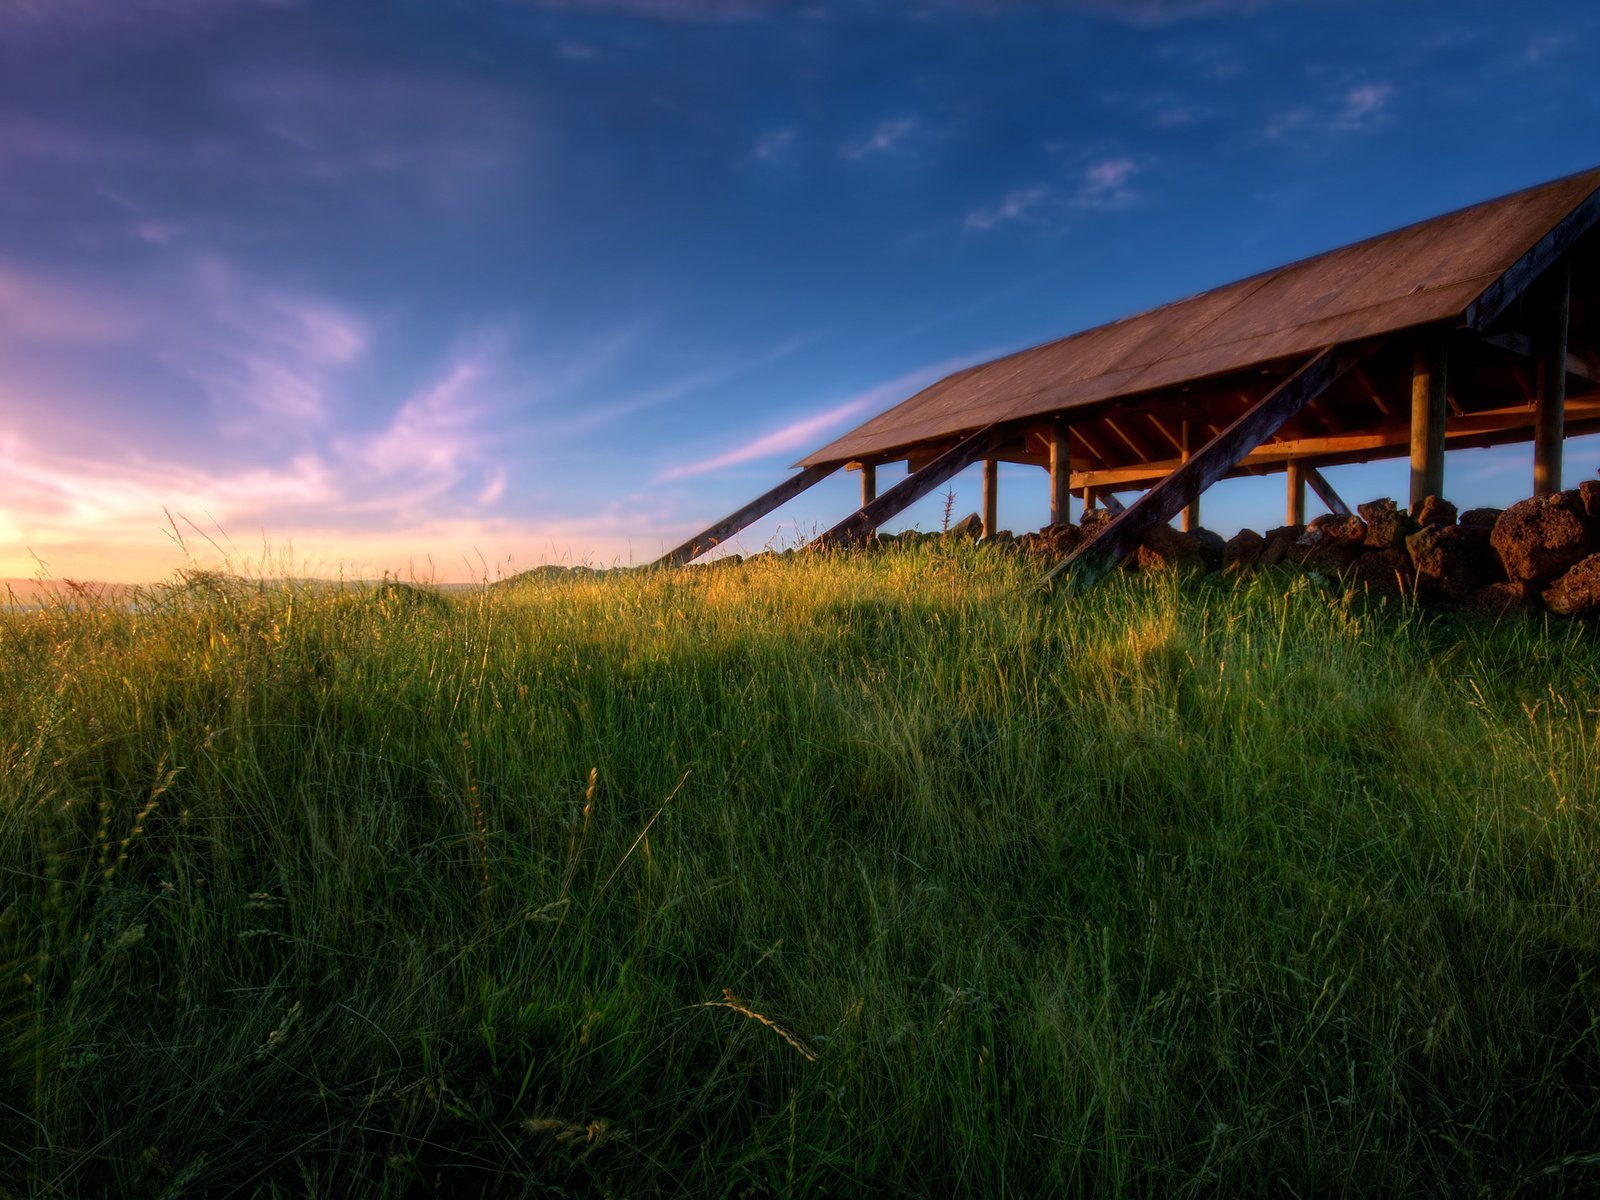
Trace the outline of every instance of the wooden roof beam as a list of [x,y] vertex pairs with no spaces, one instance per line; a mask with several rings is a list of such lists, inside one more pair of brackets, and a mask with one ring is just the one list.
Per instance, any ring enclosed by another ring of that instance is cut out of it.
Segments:
[[1465,315],[1465,325],[1480,332],[1489,328],[1520,300],[1532,285],[1556,264],[1600,219],[1600,190],[1590,193],[1583,201],[1487,287],[1468,308]]
[[1092,586],[1139,545],[1144,536],[1156,526],[1169,522],[1211,484],[1234,468],[1267,437],[1340,378],[1356,359],[1347,347],[1331,347],[1318,353],[1127,509],[1043,577],[1047,585],[1065,573],[1074,590]]
[[[1312,438],[1263,444],[1246,456],[1228,476],[1260,474],[1281,470],[1291,458],[1320,466],[1337,465],[1408,454],[1410,438],[1408,426],[1396,426],[1379,431],[1336,438]],[[1454,450],[1530,439],[1535,415],[1529,405],[1516,406],[1468,414],[1446,420],[1446,450]],[[1142,487],[1180,467],[1181,459],[1169,459],[1137,466],[1073,472],[1071,488]],[[1600,422],[1600,401],[1569,402],[1565,405],[1567,437],[1589,432]]]

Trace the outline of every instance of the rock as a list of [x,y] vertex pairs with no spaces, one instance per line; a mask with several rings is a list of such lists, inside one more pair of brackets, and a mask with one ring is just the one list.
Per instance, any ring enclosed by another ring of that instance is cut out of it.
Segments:
[[1424,527],[1406,540],[1406,547],[1414,564],[1418,589],[1433,592],[1461,601],[1486,584],[1498,581],[1501,571],[1492,551],[1490,531],[1483,527],[1436,523]]
[[1170,525],[1163,524],[1157,526],[1146,534],[1136,552],[1137,567],[1142,570],[1166,569],[1183,570],[1203,570],[1206,564],[1192,535],[1181,532]]
[[1539,585],[1549,583],[1597,549],[1579,491],[1572,491],[1523,500],[1506,509],[1497,520],[1492,530],[1492,543],[1509,579]]
[[1459,523],[1463,525],[1484,526],[1492,528],[1499,516],[1504,510],[1492,507],[1479,507],[1467,510],[1460,515]]
[[1368,531],[1365,523],[1360,517],[1353,515],[1324,514],[1313,519],[1306,527],[1298,542],[1301,546],[1314,547],[1332,544],[1363,544]]
[[1600,480],[1585,480],[1579,484],[1578,491],[1581,504],[1591,525],[1600,527]]
[[1304,530],[1302,526],[1285,526],[1268,531],[1264,538],[1265,543],[1258,564],[1262,568],[1274,566],[1283,561],[1298,562],[1303,555],[1303,551],[1297,545],[1298,540]]
[[1092,537],[1113,520],[1115,516],[1109,510],[1102,508],[1085,511],[1080,521],[1080,527],[1082,534],[1085,539]]
[[982,521],[979,515],[974,511],[949,527],[948,534],[954,537],[976,540],[982,535]]
[[1220,569],[1223,563],[1226,543],[1219,533],[1204,528],[1197,528],[1189,534],[1207,570]]
[[1600,613],[1600,552],[1584,557],[1542,592],[1545,604],[1552,611],[1565,616],[1584,617]]
[[1396,596],[1407,594],[1414,588],[1416,575],[1409,553],[1400,547],[1380,550],[1369,550],[1352,564],[1349,577],[1351,582],[1365,586],[1371,591],[1379,594]]
[[1497,619],[1516,612],[1527,610],[1532,592],[1528,585],[1520,582],[1504,581],[1486,585],[1470,594],[1465,601],[1467,609],[1487,618]]
[[1079,527],[1070,523],[1059,523],[1047,527],[1038,533],[1036,545],[1041,551],[1063,557],[1073,552],[1084,539],[1084,533]]
[[1295,543],[1304,550],[1300,562],[1309,569],[1338,573],[1348,569],[1362,553],[1366,532],[1366,525],[1358,516],[1325,514],[1312,520]]
[[1454,525],[1457,520],[1457,509],[1454,504],[1440,497],[1430,495],[1425,498],[1416,515],[1418,524],[1424,528],[1436,525]]
[[1405,538],[1416,531],[1417,524],[1410,514],[1398,508],[1392,499],[1385,498],[1357,505],[1357,510],[1367,526],[1365,543],[1369,548],[1383,550],[1403,548]]
[[1016,539],[1012,532],[1008,530],[999,530],[983,539],[983,544],[987,546],[1004,547],[1015,545]]
[[1254,568],[1261,558],[1263,549],[1266,543],[1262,535],[1253,530],[1246,528],[1240,530],[1235,536],[1226,542],[1224,552],[1224,566],[1227,571],[1242,571]]

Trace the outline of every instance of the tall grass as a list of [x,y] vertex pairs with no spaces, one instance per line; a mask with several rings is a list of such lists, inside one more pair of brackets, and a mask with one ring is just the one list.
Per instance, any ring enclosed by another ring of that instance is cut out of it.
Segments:
[[802,556],[697,570],[547,580],[453,596],[398,585],[334,589],[190,576],[126,609],[59,605],[0,616],[0,1007],[7,1080],[0,1103],[1,1186],[21,1195],[819,1195],[1585,1195],[1600,1185],[1600,646],[1579,625],[1459,622],[1269,574],[1235,583],[1126,576],[1067,603],[1039,594],[1026,564],[958,546],[928,545],[865,557]]

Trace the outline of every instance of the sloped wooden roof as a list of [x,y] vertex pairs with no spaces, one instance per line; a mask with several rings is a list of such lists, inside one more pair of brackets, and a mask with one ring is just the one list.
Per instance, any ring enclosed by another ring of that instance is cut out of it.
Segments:
[[807,456],[798,465],[807,467],[865,459],[936,442],[997,422],[1021,421],[1168,393],[1194,383],[1313,353],[1321,348],[1440,322],[1459,321],[1477,299],[1559,222],[1600,188],[1599,168],[1463,209],[1288,265],[1130,317],[954,373]]

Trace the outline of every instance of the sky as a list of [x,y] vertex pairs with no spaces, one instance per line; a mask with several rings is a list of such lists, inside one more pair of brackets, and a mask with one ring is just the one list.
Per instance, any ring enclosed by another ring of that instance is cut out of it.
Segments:
[[[194,564],[278,574],[480,580],[548,563],[642,563],[783,479],[794,460],[950,371],[1451,209],[1600,164],[1599,10],[1578,0],[900,0],[0,0],[0,576],[152,581]],[[840,474],[742,534],[744,551],[815,536],[859,503],[856,477]],[[1447,492],[1463,505],[1506,502],[1531,492],[1531,449],[1452,453]],[[1203,500],[1204,523],[1225,533],[1282,521],[1282,479],[1220,483]],[[1021,532],[1046,520],[1046,473],[1019,465],[1000,471],[1000,523]],[[1349,501],[1406,493],[1404,462],[1327,472]],[[1600,441],[1569,442],[1568,481],[1594,473]],[[938,527],[944,501],[931,496],[890,526]],[[979,506],[977,468],[954,480],[957,516]]]

